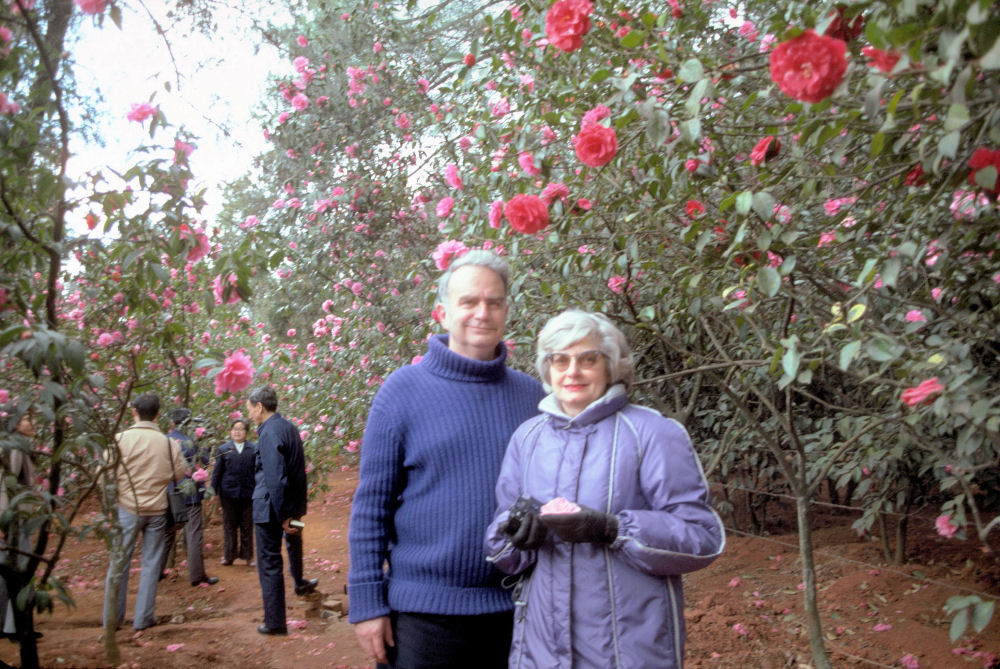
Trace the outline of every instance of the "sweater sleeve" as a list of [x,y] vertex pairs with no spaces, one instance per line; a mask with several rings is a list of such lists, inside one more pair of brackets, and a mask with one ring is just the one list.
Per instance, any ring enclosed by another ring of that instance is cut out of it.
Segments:
[[644,425],[640,437],[643,443],[639,479],[643,494],[649,505],[647,509],[629,509],[619,512],[619,536],[611,548],[618,551],[621,558],[640,571],[658,576],[682,574],[705,567],[721,554],[725,541],[723,524],[711,506],[707,483],[687,433],[677,421],[662,419]]
[[353,500],[349,532],[350,567],[348,581],[350,599],[349,622],[354,623],[386,615],[390,612],[387,595],[387,581],[383,568],[387,558],[390,537],[394,534],[393,518],[401,477],[402,439],[391,413],[377,394],[368,417],[361,448],[359,483]]

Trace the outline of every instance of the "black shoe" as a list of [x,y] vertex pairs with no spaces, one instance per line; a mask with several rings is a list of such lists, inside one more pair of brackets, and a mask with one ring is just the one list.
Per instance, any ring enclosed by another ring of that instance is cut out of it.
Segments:
[[219,578],[212,576],[206,576],[201,579],[197,581],[191,583],[192,587],[205,583],[209,585],[213,585],[219,582]]
[[304,580],[301,584],[295,586],[294,591],[297,596],[302,596],[310,593],[314,591],[318,584],[318,578]]
[[287,627],[275,628],[270,628],[263,624],[257,627],[258,633],[265,635],[287,635]]

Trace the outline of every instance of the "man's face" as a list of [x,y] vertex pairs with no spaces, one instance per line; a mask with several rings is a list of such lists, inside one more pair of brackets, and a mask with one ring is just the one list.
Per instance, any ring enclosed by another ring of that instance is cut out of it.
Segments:
[[259,425],[261,421],[259,420],[263,408],[261,403],[252,404],[248,399],[246,405],[248,417],[256,424]]
[[448,302],[444,307],[442,325],[449,334],[449,349],[468,358],[486,361],[494,358],[497,345],[502,339],[505,330],[508,307],[502,279],[497,273],[485,267],[466,265],[458,269],[452,274],[448,288]]

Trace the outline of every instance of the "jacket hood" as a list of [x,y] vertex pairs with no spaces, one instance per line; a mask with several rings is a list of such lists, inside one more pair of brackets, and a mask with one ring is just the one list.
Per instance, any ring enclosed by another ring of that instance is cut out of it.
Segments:
[[569,417],[560,406],[554,392],[543,398],[539,404],[539,410],[551,416],[556,427],[584,426],[596,423],[620,410],[628,404],[627,392],[624,384],[618,383],[613,385],[599,398],[574,417]]

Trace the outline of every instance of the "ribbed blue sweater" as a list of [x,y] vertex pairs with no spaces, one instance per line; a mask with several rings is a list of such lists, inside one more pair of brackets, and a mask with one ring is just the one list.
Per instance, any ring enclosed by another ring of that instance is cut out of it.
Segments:
[[483,535],[494,514],[494,487],[510,436],[522,422],[538,413],[537,405],[545,394],[539,381],[506,366],[506,347],[498,346],[498,358],[484,363],[450,352],[446,334],[430,338],[428,350],[418,364],[404,366],[390,375],[376,394],[369,414],[362,444],[359,484],[353,502],[350,525],[349,620],[353,623],[389,614],[389,610],[471,616],[513,609],[509,595],[500,585],[501,573],[484,560]]

